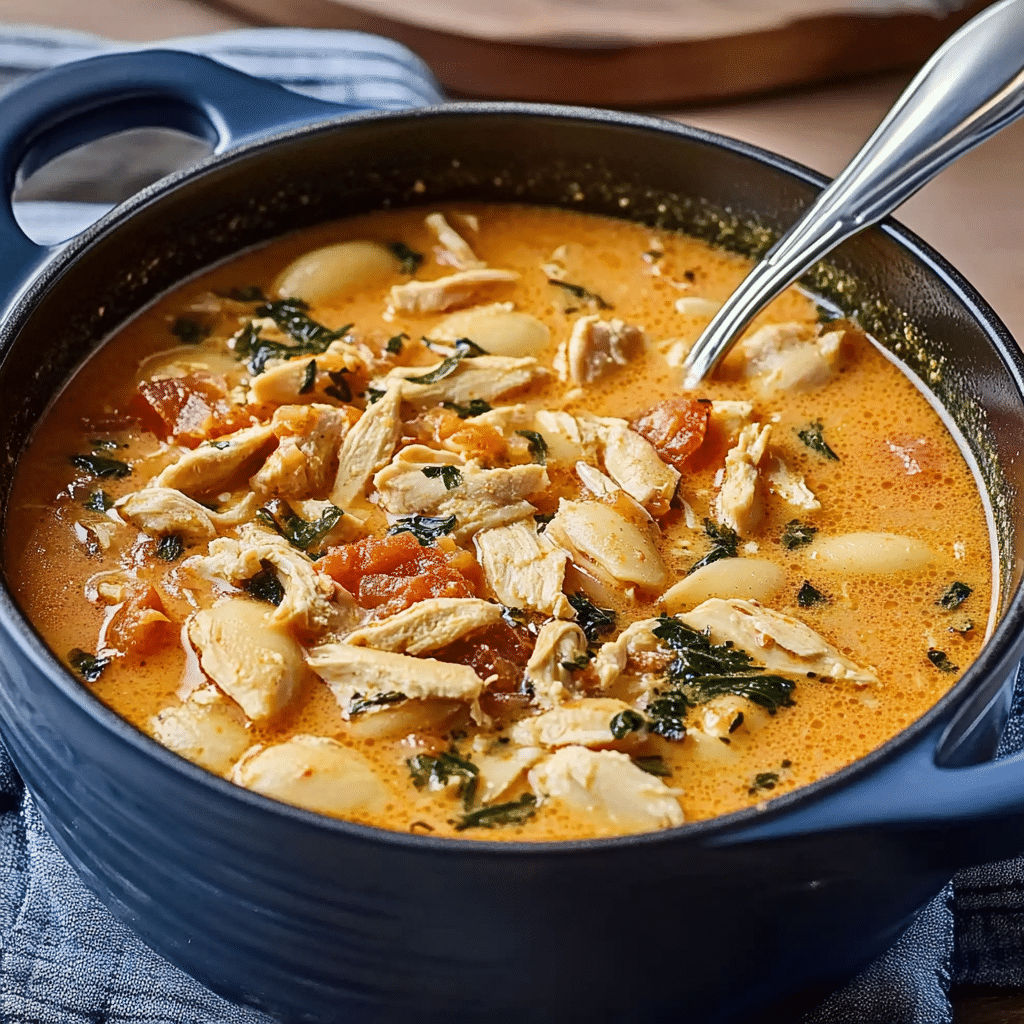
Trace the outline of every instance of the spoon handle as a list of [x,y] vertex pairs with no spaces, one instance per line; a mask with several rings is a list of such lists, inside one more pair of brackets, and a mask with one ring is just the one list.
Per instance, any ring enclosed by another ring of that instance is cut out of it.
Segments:
[[768,252],[721,307],[690,352],[684,364],[684,388],[694,388],[713,371],[742,331],[770,301],[844,240],[883,219],[946,166],[1024,114],[1024,0],[1001,0],[969,21],[930,58],[856,156],[789,231]]

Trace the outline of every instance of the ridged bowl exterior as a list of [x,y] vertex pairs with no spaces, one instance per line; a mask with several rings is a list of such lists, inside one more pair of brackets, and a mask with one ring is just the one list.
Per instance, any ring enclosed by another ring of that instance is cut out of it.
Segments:
[[[739,1021],[785,1000],[792,1013],[881,953],[958,866],[1015,852],[1024,845],[1022,810],[996,820],[955,801],[901,821],[900,802],[920,803],[905,766],[941,745],[947,762],[968,766],[993,755],[1021,647],[1019,601],[1006,599],[1003,623],[981,659],[929,715],[861,763],[757,810],[658,834],[578,843],[532,845],[437,840],[330,821],[235,788],[165,751],[101,705],[59,666],[3,590],[0,594],[0,720],[3,737],[56,841],[91,889],[153,949],[227,997],[259,1006],[288,1021],[384,1024],[407,1022]],[[299,226],[376,207],[475,199],[555,204],[686,228],[750,251],[792,219],[819,184],[811,173],[739,144],[650,119],[543,108],[466,104],[441,111],[373,117],[297,132],[217,158],[144,194],[53,259],[0,329],[0,432],[18,452],[56,389],[101,337],[171,284],[230,253]],[[934,347],[909,361],[941,358],[948,369],[935,390],[949,402],[998,500],[1006,593],[1016,590],[1024,548],[1013,524],[1024,520],[1023,475],[1016,455],[1022,412],[1019,357],[997,320],[952,270],[908,234],[888,226],[845,246],[834,264],[915,324]],[[6,504],[13,471],[0,466],[0,498]]]

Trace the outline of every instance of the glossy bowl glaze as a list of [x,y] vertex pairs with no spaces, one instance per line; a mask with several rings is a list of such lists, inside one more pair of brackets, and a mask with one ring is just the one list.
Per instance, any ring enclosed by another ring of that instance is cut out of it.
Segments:
[[[4,589],[0,591],[0,731],[54,838],[90,888],[153,949],[220,993],[291,1021],[342,1022],[737,1021],[807,1004],[882,952],[957,868],[1024,849],[1024,759],[991,763],[1021,653],[1024,471],[1019,453],[1024,411],[1021,355],[993,313],[951,267],[909,233],[889,222],[843,247],[813,281],[926,382],[958,426],[992,501],[1001,562],[1002,618],[982,655],[938,706],[884,747],[834,775],[756,809],[653,834],[561,844],[485,843],[386,832],[322,817],[241,790],[163,749],[95,700],[51,654]],[[133,124],[181,126],[218,143],[213,157],[146,190],[61,249],[42,249],[20,235],[7,202],[0,202],[4,316],[0,328],[0,430],[8,455],[0,467],[0,505],[6,505],[15,460],[51,398],[101,338],[176,282],[222,258],[297,227],[372,209],[467,199],[556,205],[685,230],[749,255],[762,250],[815,195],[823,179],[764,151],[664,121],[599,111],[507,104],[463,104],[406,113],[348,115],[187,55],[152,53],[93,60],[36,78],[0,105],[0,168],[9,197],[19,164],[36,165],[73,143]]]

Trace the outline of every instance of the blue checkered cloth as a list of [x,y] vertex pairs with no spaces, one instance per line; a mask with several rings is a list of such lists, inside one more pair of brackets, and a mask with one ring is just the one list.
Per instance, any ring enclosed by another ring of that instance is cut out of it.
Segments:
[[[225,1002],[152,953],[87,891],[47,835],[33,803],[5,752],[0,748],[0,978],[0,1023],[8,1024],[273,1024],[264,1014]],[[911,928],[891,950],[803,1019],[803,1024],[953,1024],[949,995],[952,984],[1024,989],[1024,857],[961,872],[920,914]],[[190,50],[316,98],[383,109],[397,109],[440,102],[443,98],[429,70],[416,56],[393,41],[360,33],[259,28],[152,44]],[[0,27],[0,88],[24,74],[75,59],[142,48],[75,33],[20,26]],[[37,185],[34,198],[17,204],[20,222],[38,242],[58,242],[79,231],[112,206],[113,198],[89,196],[89,182],[68,181],[76,174],[73,164],[44,182],[62,201],[43,198]],[[1024,748],[1024,687],[1019,679],[1010,720],[998,754],[1005,756]],[[112,164],[91,171],[106,186],[132,163],[133,153],[115,148],[103,158]],[[130,195],[132,179],[126,172],[121,183]]]

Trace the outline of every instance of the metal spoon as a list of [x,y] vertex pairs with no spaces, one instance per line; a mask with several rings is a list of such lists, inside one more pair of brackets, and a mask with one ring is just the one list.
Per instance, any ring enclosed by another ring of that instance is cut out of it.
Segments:
[[775,297],[844,240],[881,220],[952,162],[1024,114],[1024,0],[1001,0],[972,19],[948,40],[924,66],[856,156],[793,227],[766,254],[719,309],[684,361],[684,388],[693,389],[712,372],[747,325]]

